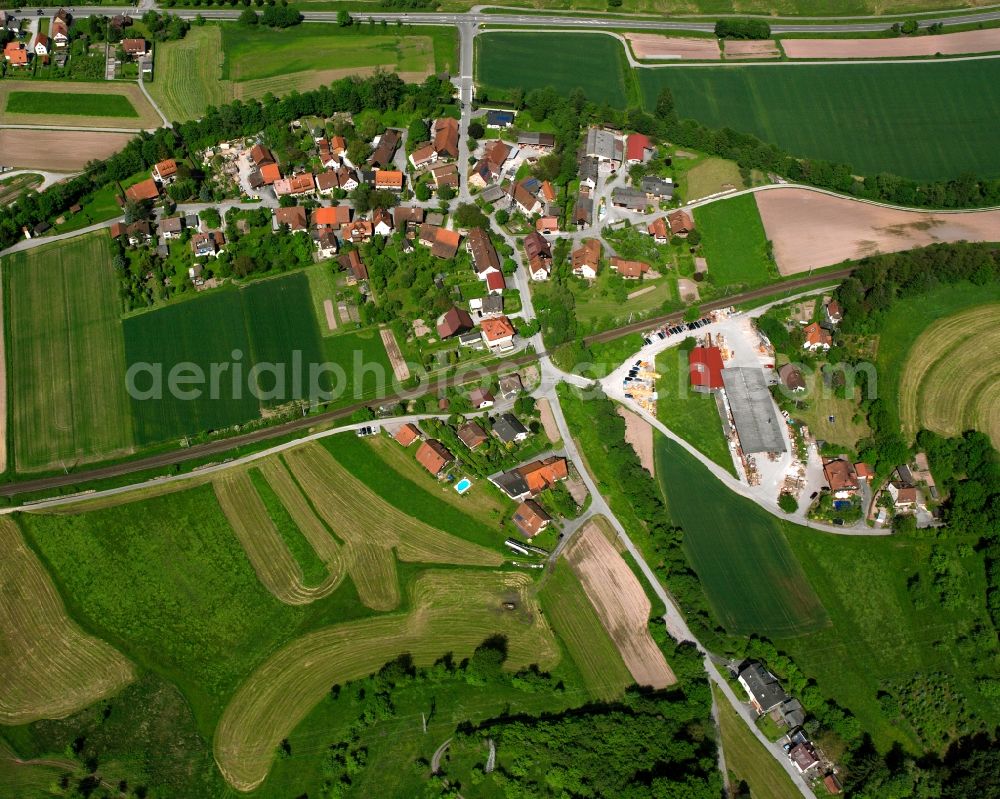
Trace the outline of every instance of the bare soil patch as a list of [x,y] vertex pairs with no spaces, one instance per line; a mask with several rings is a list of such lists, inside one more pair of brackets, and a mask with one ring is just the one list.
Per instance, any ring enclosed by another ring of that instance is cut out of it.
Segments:
[[626,422],[625,441],[630,444],[637,455],[643,468],[647,470],[651,475],[655,476],[655,470],[653,448],[653,432],[652,427],[645,419],[620,405],[617,412]]
[[686,303],[696,302],[700,299],[700,295],[696,281],[689,278],[678,278],[678,290],[682,301]]
[[897,210],[799,188],[783,188],[755,193],[768,240],[773,242],[776,262],[781,275],[791,275],[879,253],[896,252],[943,242],[1000,240],[1000,211],[988,211],[949,213]]
[[327,298],[323,303],[325,316],[327,325],[330,331],[336,330],[338,323],[334,308],[333,301]]
[[727,40],[725,47],[725,58],[730,59],[756,59],[779,58],[780,52],[777,43],[772,40],[746,41]]
[[[71,127],[100,127],[134,129],[155,129],[161,125],[162,121],[137,84],[112,82],[89,83],[66,81],[16,81],[5,81],[0,88],[0,124],[63,125]],[[121,95],[127,97],[138,113],[139,117],[93,116],[82,116],[59,114],[42,114],[8,113],[6,109],[8,96],[13,90],[36,93]]]
[[665,658],[649,634],[647,624],[651,608],[649,600],[638,580],[595,523],[591,520],[573,539],[566,550],[565,556],[576,574],[603,625],[618,648],[625,663],[637,683],[660,689],[675,683],[676,679]]
[[2,282],[0,282],[0,473],[6,471],[7,465],[7,398],[6,375],[6,363],[4,341],[3,299]]
[[90,160],[102,160],[123,149],[133,135],[125,133],[14,129],[0,129],[0,162],[7,166],[27,168],[44,168],[56,171],[80,171]]
[[410,370],[401,352],[393,332],[386,328],[381,328],[380,334],[395,375],[396,379],[401,382],[407,380],[410,375]]
[[548,400],[543,398],[538,400],[537,405],[539,411],[541,423],[547,438],[552,443],[559,441],[561,437],[559,429],[553,414]]
[[1000,28],[987,29],[908,38],[880,39],[782,39],[781,43],[786,55],[790,58],[817,59],[835,59],[932,56],[938,53],[945,55],[994,52],[1000,51]]
[[637,59],[690,60],[717,60],[722,57],[717,39],[712,38],[667,37],[656,34],[628,33],[624,35],[629,42]]
[[651,285],[631,292],[627,295],[627,299],[631,300],[649,293],[656,290],[656,285]]

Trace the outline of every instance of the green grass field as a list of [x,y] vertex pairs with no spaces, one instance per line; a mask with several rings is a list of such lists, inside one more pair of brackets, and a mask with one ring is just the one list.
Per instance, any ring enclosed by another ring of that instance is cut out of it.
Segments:
[[660,354],[656,360],[656,370],[662,377],[656,382],[659,398],[657,402],[657,417],[672,431],[683,438],[700,452],[735,476],[736,472],[713,395],[694,392],[690,387],[687,352],[682,361],[680,347],[671,347]]
[[[374,398],[385,394],[392,385],[394,375],[380,335],[376,329],[361,330],[327,337],[322,340],[322,348],[327,360],[342,366],[347,377],[340,398],[343,402]],[[339,374],[331,387],[334,393],[339,382]]]
[[13,91],[8,96],[5,110],[9,113],[36,114],[60,114],[78,116],[99,116],[133,118],[140,117],[138,112],[126,96],[114,94],[90,94],[47,92]]
[[36,471],[84,463],[131,452],[133,445],[131,410],[124,386],[125,358],[114,275],[106,232],[100,232],[12,255],[3,262],[8,395],[15,467],[20,471]]
[[655,440],[656,474],[674,521],[684,529],[684,545],[717,618],[731,633],[744,634],[758,633],[769,637],[798,635],[821,628],[827,623],[827,614],[783,535],[782,523],[751,501],[738,496],[722,486],[713,475],[678,445],[658,434]]
[[750,288],[765,284],[778,277],[776,268],[768,257],[766,245],[767,239],[754,196],[749,194],[731,199],[713,203],[695,209],[694,214],[697,229],[701,231],[703,252],[708,264],[709,278],[715,286],[740,285]]
[[[661,88],[667,85],[673,92],[679,114],[715,128],[729,127],[759,136],[797,156],[815,157],[849,164],[861,175],[886,171],[921,180],[953,178],[966,171],[985,177],[1000,175],[1000,153],[995,146],[995,120],[1000,113],[1000,61],[972,60],[936,63],[926,59],[909,63],[840,65],[759,65],[740,67],[676,67],[637,70],[645,106],[652,109]],[[912,89],[920,86],[920,100],[915,102]]]
[[618,41],[606,35],[571,33],[554,35],[549,33],[488,32],[476,38],[476,83],[486,89],[507,92],[519,88],[525,91],[551,86],[564,96],[576,88],[583,88],[590,100],[622,108],[628,103],[627,85],[631,86],[631,75],[626,75],[624,53]]

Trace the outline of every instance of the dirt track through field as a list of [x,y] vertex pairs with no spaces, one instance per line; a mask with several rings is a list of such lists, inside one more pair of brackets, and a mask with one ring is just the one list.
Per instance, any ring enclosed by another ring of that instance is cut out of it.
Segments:
[[[457,661],[467,657],[491,634],[506,635],[509,650],[504,669],[517,670],[536,663],[541,669],[550,670],[560,661],[559,647],[529,591],[533,580],[523,573],[461,570],[422,572],[412,587],[412,611],[407,614],[391,614],[327,627],[302,636],[278,651],[253,673],[231,699],[216,728],[213,744],[214,757],[225,779],[238,790],[250,791],[266,779],[279,744],[328,693],[331,686],[368,675],[401,653],[409,653],[418,667],[427,666],[449,651]],[[513,602],[515,610],[504,610],[503,602]]]
[[[251,480],[247,470],[230,470],[216,477],[213,482],[217,499],[262,584],[280,601],[290,605],[307,604],[330,594],[338,587],[344,575],[343,565],[335,543],[327,536],[332,545],[325,552],[332,562],[327,562],[328,576],[317,586],[306,586],[301,567],[281,536]],[[322,560],[327,560],[317,551]]]
[[802,59],[840,59],[893,57],[898,58],[920,56],[953,55],[994,52],[1000,51],[1000,28],[987,29],[923,36],[880,39],[824,39],[810,38],[781,40],[782,47],[789,58]]
[[643,468],[647,470],[651,475],[655,477],[655,464],[653,444],[653,428],[647,421],[638,415],[622,406],[618,406],[618,413],[626,422],[625,435],[625,441],[630,444],[637,455]]
[[133,134],[100,132],[16,129],[0,129],[0,163],[7,166],[26,168],[43,168],[55,171],[76,171],[82,169],[90,160],[104,160],[122,149],[133,138]]
[[940,242],[1000,240],[1000,211],[989,211],[948,213],[899,210],[804,189],[790,187],[756,192],[755,196],[768,239],[773,242],[776,262],[781,275],[792,275],[880,253],[897,252]]
[[28,548],[15,521],[9,515],[0,519],[0,641],[0,724],[25,724],[42,718],[62,718],[120,690],[135,678],[131,663],[106,643],[85,633],[70,619],[50,577],[33,551]]
[[626,665],[638,684],[659,689],[675,683],[676,678],[648,631],[648,624],[651,608],[650,602],[638,580],[621,556],[603,534],[595,522],[591,521],[574,537],[565,551],[565,556],[572,567],[605,628],[617,646]]
[[379,331],[388,357],[392,366],[396,379],[401,382],[406,381],[410,376],[410,370],[402,354],[393,331],[383,327]]

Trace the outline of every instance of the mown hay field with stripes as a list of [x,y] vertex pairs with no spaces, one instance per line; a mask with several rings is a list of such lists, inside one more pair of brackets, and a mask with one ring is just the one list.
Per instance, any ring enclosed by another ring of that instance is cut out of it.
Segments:
[[15,522],[8,516],[0,519],[0,628],[0,724],[22,724],[42,718],[61,718],[116,692],[135,678],[132,664],[108,644],[84,632],[70,618],[53,582],[34,552],[28,548]]
[[9,396],[14,465],[21,472],[50,470],[128,454],[134,450],[131,409],[124,385],[125,359],[117,289],[106,232],[101,231],[5,257],[2,266]]
[[1000,302],[971,308],[939,320],[927,327],[913,344],[903,366],[899,389],[899,408],[905,434],[912,439],[920,429],[925,428],[946,436],[956,436],[969,429],[976,429],[989,435],[995,446],[1000,448],[1000,361],[995,357],[1000,345],[1000,327],[996,324],[1000,314]]
[[[331,686],[369,674],[402,650],[412,655],[415,665],[426,666],[450,651],[457,660],[469,656],[484,639],[499,632],[507,637],[508,655],[504,668],[514,671],[534,663],[547,670],[558,664],[560,648],[528,590],[533,580],[524,573],[476,571],[428,571],[419,576],[412,587],[411,612],[333,626],[299,638],[275,654],[243,684],[226,709],[216,731],[213,746],[216,760],[228,782],[239,790],[251,790],[265,779],[279,744],[329,691]],[[503,602],[515,602],[517,611],[504,612]]]

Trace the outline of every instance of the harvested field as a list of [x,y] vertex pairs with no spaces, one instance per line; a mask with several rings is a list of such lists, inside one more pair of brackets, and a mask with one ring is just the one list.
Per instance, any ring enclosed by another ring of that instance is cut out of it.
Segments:
[[404,358],[394,335],[393,331],[383,327],[379,330],[385,349],[393,370],[396,380],[402,382],[408,379],[410,375],[409,367]]
[[1000,304],[988,304],[955,314],[931,324],[912,345],[902,371],[899,390],[900,415],[905,434],[912,440],[918,430],[925,428],[946,436],[956,436],[969,429],[976,429],[989,435],[995,446],[1000,446],[1000,363],[994,355],[1000,346],[1000,328],[996,323],[1000,315]]
[[[558,645],[528,590],[532,582],[528,575],[507,572],[433,571],[420,574],[411,590],[413,609],[409,614],[396,614],[331,626],[299,638],[273,655],[245,681],[227,706],[216,729],[213,747],[217,764],[228,782],[239,790],[250,791],[265,780],[278,745],[329,691],[330,686],[368,675],[400,653],[408,652],[417,666],[427,666],[446,653],[452,653],[457,661],[470,655],[481,642],[493,634],[505,634],[509,646],[505,668],[512,671],[537,663],[541,669],[552,669],[559,661]],[[507,600],[516,604],[515,611],[505,611],[501,604]]]
[[721,56],[718,40],[714,38],[672,37],[655,34],[637,33],[625,33],[625,37],[628,41],[637,60],[719,60]]
[[655,476],[655,464],[653,442],[653,429],[650,423],[637,414],[619,405],[617,409],[619,414],[625,421],[625,441],[630,444],[637,455],[643,468],[647,470],[651,476]]
[[808,59],[894,58],[922,56],[969,54],[1000,51],[1000,28],[985,29],[935,35],[879,39],[822,39],[810,38],[781,40],[782,47],[789,58]]
[[103,160],[122,149],[133,136],[126,133],[15,129],[0,129],[0,151],[5,165],[21,168],[41,168],[68,172],[80,170],[91,160]]
[[285,458],[291,472],[331,531],[346,544],[346,566],[364,603],[376,610],[388,610],[398,606],[399,596],[392,552],[394,547],[400,560],[412,562],[497,566],[504,560],[500,554],[463,540],[423,523],[390,505],[344,468],[319,444],[309,444],[286,452]]
[[70,619],[51,579],[35,554],[27,546],[14,520],[7,516],[0,518],[0,549],[5,555],[0,561],[0,633],[0,724],[24,724],[43,718],[62,718],[116,692],[134,679],[134,672],[128,660],[104,642],[86,634]]
[[561,439],[561,435],[548,400],[544,398],[537,400],[537,406],[540,416],[540,420],[547,438],[551,443],[555,443]]
[[213,480],[216,496],[223,511],[262,584],[279,600],[290,605],[306,604],[328,595],[338,587],[343,577],[343,571],[338,552],[333,550],[335,568],[330,570],[325,580],[315,586],[307,585],[301,567],[280,534],[246,471],[229,470]]
[[907,250],[940,242],[1000,240],[1000,211],[989,211],[948,213],[898,210],[874,205],[843,197],[836,197],[805,189],[782,188],[755,193],[768,240],[773,242],[774,254],[780,274],[787,276],[875,254]]
[[[0,85],[0,124],[45,125],[81,127],[101,127],[135,129],[155,129],[163,123],[136,83],[114,82],[89,83],[70,81],[23,81],[11,80]],[[90,98],[97,96],[103,97],[107,112],[102,111],[100,101],[94,106],[96,113],[89,114],[40,112],[15,112],[7,110],[12,100],[26,108],[38,108],[37,96],[45,93],[54,94],[53,103],[57,109],[66,100],[66,95],[77,94],[82,95],[85,102],[95,103]],[[136,115],[122,115],[128,103],[134,110]],[[109,95],[119,95],[123,100],[108,100]]]
[[778,58],[781,54],[777,44],[772,40],[747,41],[733,40],[727,40],[725,46],[725,56],[727,60],[742,59],[759,59]]
[[676,682],[676,678],[650,634],[647,627],[651,609],[650,602],[637,578],[593,520],[577,533],[565,551],[565,556],[579,579],[600,620],[617,646],[626,665],[638,684],[661,689]]

